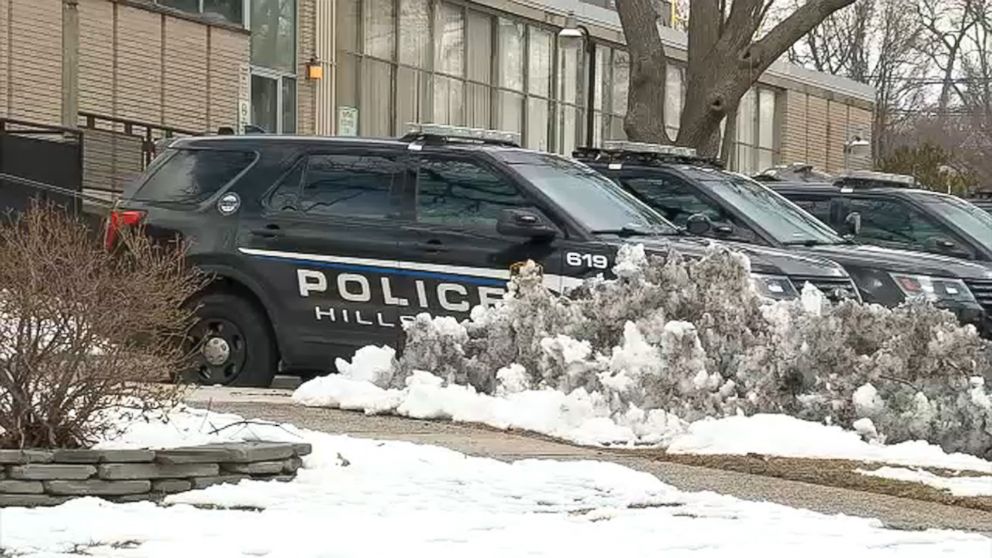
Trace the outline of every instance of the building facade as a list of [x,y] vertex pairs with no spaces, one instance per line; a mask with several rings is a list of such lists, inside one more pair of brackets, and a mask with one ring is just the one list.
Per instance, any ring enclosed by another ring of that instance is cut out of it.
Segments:
[[[211,133],[224,126],[243,131],[247,125],[273,133],[400,136],[410,122],[434,122],[519,131],[526,147],[562,153],[607,139],[622,139],[630,62],[612,0],[64,0],[0,0],[0,117],[83,127],[86,156],[84,178],[86,187],[117,189],[147,163],[152,140],[168,135]],[[868,166],[867,157],[846,154],[844,145],[856,136],[869,140],[874,91],[861,84],[780,63],[764,74],[740,105],[732,160],[734,168],[751,173],[777,163],[808,162],[830,171]],[[677,14],[664,2],[666,14],[659,30],[671,58],[668,71],[666,118],[670,136],[677,134],[684,95],[685,35],[670,26]]]

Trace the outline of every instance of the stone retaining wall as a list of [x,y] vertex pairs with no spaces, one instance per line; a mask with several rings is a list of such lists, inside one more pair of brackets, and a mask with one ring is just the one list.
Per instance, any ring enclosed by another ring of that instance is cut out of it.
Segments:
[[223,483],[235,483],[245,479],[288,481],[293,479],[302,462],[302,457],[310,453],[311,445],[303,443],[244,442],[215,444],[160,450],[0,450],[0,507],[57,505],[75,497],[94,496],[117,502],[158,500],[166,495]]

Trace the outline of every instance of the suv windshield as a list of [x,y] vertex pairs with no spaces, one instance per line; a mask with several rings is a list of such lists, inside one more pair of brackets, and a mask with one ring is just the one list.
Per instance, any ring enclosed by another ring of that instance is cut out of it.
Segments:
[[780,195],[753,180],[730,173],[723,172],[716,175],[719,179],[704,181],[706,189],[740,211],[780,243],[787,245],[841,244],[845,242],[833,230]]
[[654,211],[608,179],[585,165],[559,156],[548,154],[534,154],[525,161],[512,163],[512,167],[525,178],[534,184],[555,203],[594,233],[626,235],[652,234],[657,235],[673,235],[678,233],[678,229]]
[[992,215],[978,207],[966,201],[952,196],[939,195],[926,195],[925,202],[934,212],[960,228],[967,234],[986,246],[992,247]]

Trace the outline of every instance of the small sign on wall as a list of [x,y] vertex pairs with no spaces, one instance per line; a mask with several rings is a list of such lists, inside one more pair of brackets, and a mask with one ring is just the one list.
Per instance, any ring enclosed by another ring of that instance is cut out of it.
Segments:
[[251,73],[249,64],[241,64],[239,68],[238,112],[238,118],[236,130],[240,134],[244,134],[246,125],[250,124],[251,98]]
[[341,136],[358,136],[358,124],[359,112],[357,107],[340,106],[337,111],[337,133]]

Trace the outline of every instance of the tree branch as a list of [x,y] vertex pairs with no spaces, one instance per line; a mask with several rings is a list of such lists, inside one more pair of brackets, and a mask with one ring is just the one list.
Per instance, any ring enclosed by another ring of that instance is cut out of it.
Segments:
[[741,63],[762,72],[766,69],[776,60],[785,53],[788,48],[808,33],[833,13],[854,3],[855,0],[810,0],[800,7],[788,17],[777,25],[761,39],[755,42],[743,52]]

